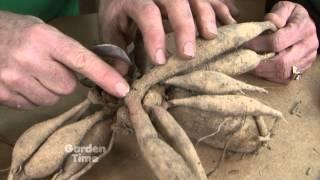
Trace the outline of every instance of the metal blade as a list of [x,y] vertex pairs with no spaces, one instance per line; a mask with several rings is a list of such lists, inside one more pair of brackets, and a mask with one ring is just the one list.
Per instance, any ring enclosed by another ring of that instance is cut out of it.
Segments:
[[132,65],[132,63],[126,52],[121,48],[117,46],[110,44],[100,44],[92,47],[91,50],[92,51],[99,56],[107,58],[113,58],[118,59],[130,65]]

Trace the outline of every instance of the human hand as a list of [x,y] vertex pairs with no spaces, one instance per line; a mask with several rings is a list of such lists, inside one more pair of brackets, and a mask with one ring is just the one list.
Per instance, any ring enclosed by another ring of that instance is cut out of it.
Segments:
[[[164,64],[166,61],[165,52],[165,31],[163,25],[162,17],[168,18],[175,34],[177,51],[180,56],[187,59],[194,57],[195,53],[195,43],[196,29],[198,29],[202,37],[206,39],[212,39],[217,35],[216,18],[223,24],[231,24],[236,22],[232,16],[238,14],[237,9],[234,4],[233,0],[157,0],[101,0],[100,4],[99,13],[100,31],[103,42],[116,44],[125,49],[132,41],[136,32],[135,23],[142,33],[146,50],[151,60],[155,64]],[[123,74],[127,73],[128,66],[118,60],[114,66]]]
[[12,107],[22,109],[29,109],[36,106],[49,106],[54,104],[58,101],[60,96],[69,94],[74,91],[77,82],[72,70],[82,74],[98,84],[103,89],[116,96],[124,96],[129,90],[128,84],[112,67],[105,63],[95,55],[77,42],[63,34],[56,29],[50,26],[45,24],[39,19],[29,16],[24,16],[6,12],[0,12],[0,87],[0,103]]
[[274,23],[280,30],[270,34],[262,35],[247,43],[246,46],[256,51],[265,52],[275,52],[279,54],[267,61],[261,62],[254,72],[255,75],[259,76],[271,81],[282,83],[289,83],[291,76],[292,66],[296,66],[302,73],[312,66],[312,64],[315,60],[317,55],[317,51],[319,44],[316,31],[316,27],[305,8],[298,4],[286,1],[281,1],[275,5],[269,13],[265,16],[265,20],[268,20]]

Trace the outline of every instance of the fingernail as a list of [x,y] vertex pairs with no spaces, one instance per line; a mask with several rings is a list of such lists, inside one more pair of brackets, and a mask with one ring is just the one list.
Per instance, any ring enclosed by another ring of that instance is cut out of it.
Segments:
[[195,55],[194,47],[192,43],[191,42],[187,42],[184,46],[184,47],[183,51],[186,56],[190,57],[194,57]]
[[166,59],[163,49],[158,49],[156,52],[155,56],[155,60],[157,64],[165,64],[166,60]]
[[130,88],[127,84],[120,82],[116,84],[116,90],[119,95],[119,96],[123,97],[126,96],[130,89]]
[[209,24],[208,22],[207,31],[211,34],[217,35],[218,34],[216,25],[215,24],[210,22]]

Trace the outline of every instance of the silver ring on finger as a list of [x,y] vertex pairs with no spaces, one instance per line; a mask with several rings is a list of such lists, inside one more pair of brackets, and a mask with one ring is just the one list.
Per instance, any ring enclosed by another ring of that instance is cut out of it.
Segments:
[[291,73],[291,79],[294,80],[298,80],[296,81],[301,80],[302,76],[302,73],[297,66],[292,66]]

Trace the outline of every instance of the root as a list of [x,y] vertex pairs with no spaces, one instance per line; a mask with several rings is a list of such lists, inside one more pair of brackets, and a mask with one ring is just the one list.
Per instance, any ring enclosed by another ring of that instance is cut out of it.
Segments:
[[25,164],[27,160],[31,159],[31,158],[36,152],[54,132],[62,126],[71,120],[76,121],[81,115],[84,111],[88,109],[91,103],[88,99],[87,99],[65,112],[58,116],[43,122],[36,124],[31,127],[20,136],[18,140],[17,140],[13,149],[12,156],[11,169],[8,180],[10,179],[18,175],[18,174],[22,168],[21,166]]
[[150,119],[148,115],[144,110],[141,103],[141,99],[136,95],[136,91],[131,91],[131,95],[127,96],[126,101],[128,108],[131,121],[134,128],[138,143],[141,151],[144,158],[155,174],[157,178],[161,180],[176,179],[195,179],[194,175],[187,166],[183,158],[176,152],[166,143],[158,137],[158,133],[153,126]]
[[74,117],[72,117],[67,121],[69,122],[73,122],[78,121],[81,117],[81,116],[85,114],[85,113],[89,108],[90,104],[89,106],[80,110],[78,110],[80,111],[76,113],[72,116]]
[[262,142],[263,145],[268,145],[266,144],[271,138],[271,134],[264,120],[263,116],[257,116],[259,117],[254,117],[256,123],[260,136],[258,137],[260,142]]
[[265,89],[252,85],[246,83],[233,78],[229,76],[219,72],[213,71],[194,71],[180,76],[175,76],[163,82],[166,84],[174,86],[192,91],[199,93],[218,95],[221,94],[239,93],[246,94],[243,92],[255,92],[267,94],[268,93]]
[[260,136],[258,137],[260,142],[266,143],[266,142],[270,141],[271,137],[270,139],[270,134],[266,136]]
[[230,142],[231,142],[231,141],[233,137],[233,134],[226,142],[224,148],[220,157],[218,161],[216,166],[208,173],[207,172],[207,177],[209,177],[223,164],[227,150],[228,147]]
[[4,169],[0,169],[0,173],[5,173],[9,171],[10,169],[10,167]]
[[256,123],[259,131],[260,136],[265,137],[269,136],[270,134],[269,129],[268,131],[267,125],[266,125],[264,120],[262,116],[257,116],[259,117],[254,117]]
[[185,132],[182,128],[171,115],[171,114],[161,107],[157,106],[153,106],[152,109],[153,114],[155,117],[155,124],[157,128],[164,137],[173,147],[184,159],[198,179],[201,180],[206,180],[207,178],[204,170],[201,164],[200,158],[199,158],[197,153],[191,141]]
[[[38,178],[42,178],[50,175],[57,171],[63,164],[65,159],[71,152],[65,150],[66,145],[70,144],[75,146],[79,145],[86,134],[96,123],[103,120],[105,116],[104,111],[99,111],[89,116],[80,121],[74,123],[63,127],[54,132],[42,145],[33,155],[25,165],[24,167],[24,171],[27,176],[34,179]],[[47,163],[41,163],[45,161]]]
[[173,106],[181,106],[190,107],[207,111],[216,112],[224,116],[237,116],[250,115],[257,116],[266,115],[274,117],[285,120],[282,113],[264,104],[259,101],[252,98],[246,96],[236,95],[199,95],[185,98],[177,99],[170,100],[169,103]]
[[222,125],[223,125],[228,121],[232,119],[224,119],[226,120],[222,120],[224,121],[220,123],[216,131],[211,134],[208,135],[200,138],[198,140],[197,138],[196,146],[198,146],[198,144],[206,139],[211,138],[209,137],[213,137],[219,133],[221,129]]
[[246,121],[246,118],[245,115],[241,122],[241,124],[237,130],[233,132],[231,136],[226,142],[222,153],[217,164],[214,168],[215,169],[211,170],[208,174],[207,172],[207,175],[209,177],[223,164],[225,157],[226,152],[229,145],[232,140],[233,136],[234,138],[235,133],[241,130]]

